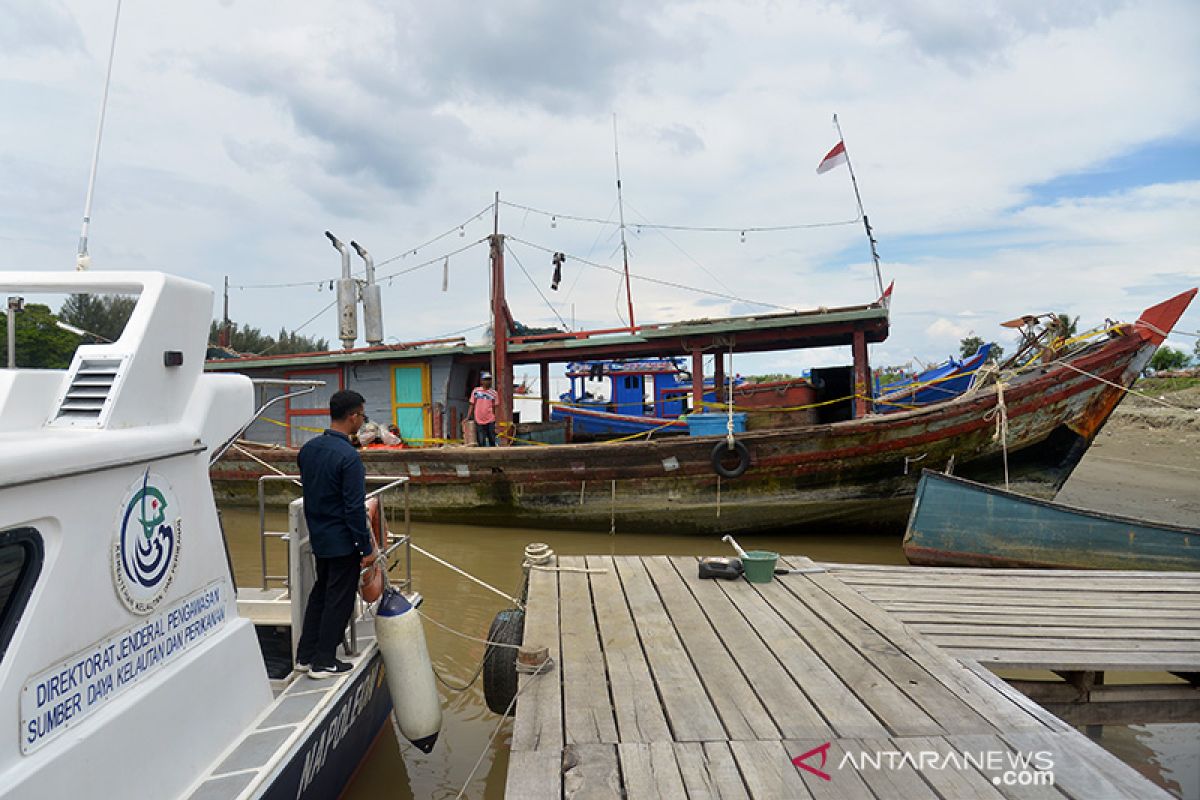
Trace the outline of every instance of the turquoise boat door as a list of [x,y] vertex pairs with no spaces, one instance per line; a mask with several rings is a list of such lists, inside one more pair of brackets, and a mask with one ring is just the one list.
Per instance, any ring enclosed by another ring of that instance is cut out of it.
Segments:
[[402,439],[411,444],[422,444],[429,438],[430,424],[429,415],[430,399],[428,366],[423,365],[393,367],[393,421],[399,429]]

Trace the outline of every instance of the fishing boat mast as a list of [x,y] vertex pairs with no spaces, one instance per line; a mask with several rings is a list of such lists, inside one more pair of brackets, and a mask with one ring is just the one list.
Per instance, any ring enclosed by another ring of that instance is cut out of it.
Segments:
[[617,116],[614,111],[613,118],[614,144],[614,152],[616,168],[616,184],[617,190],[621,243],[623,256],[624,280],[628,306],[629,322],[629,329],[631,333],[636,332],[636,326],[630,284],[630,279],[626,233],[626,228],[623,213],[623,207],[622,184],[620,171],[617,129]]
[[833,119],[845,157],[856,199],[859,214],[863,222],[868,239],[873,262],[879,296],[883,298],[884,290],[881,277],[880,260],[877,250],[877,242],[874,237],[868,216],[865,211],[848,151],[845,147],[844,138],[836,112]]

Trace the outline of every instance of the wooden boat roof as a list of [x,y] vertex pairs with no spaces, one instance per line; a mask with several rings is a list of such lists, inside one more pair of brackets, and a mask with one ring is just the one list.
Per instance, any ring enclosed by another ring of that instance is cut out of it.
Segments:
[[[685,356],[695,349],[729,348],[729,337],[733,337],[735,352],[754,352],[850,345],[855,331],[862,331],[868,343],[884,342],[889,332],[888,307],[878,303],[866,305],[775,314],[703,319],[639,326],[631,332],[628,328],[509,338],[508,354],[514,364],[554,363],[598,359]],[[304,367],[383,360],[427,359],[433,356],[450,355],[464,361],[485,363],[491,355],[491,345],[469,345],[463,341],[441,339],[338,351],[275,356],[250,356],[206,361],[206,369],[216,371],[282,367]]]

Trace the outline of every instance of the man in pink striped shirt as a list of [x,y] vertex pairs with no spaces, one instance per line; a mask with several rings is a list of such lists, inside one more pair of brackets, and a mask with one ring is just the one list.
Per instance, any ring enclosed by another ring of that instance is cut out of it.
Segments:
[[499,400],[497,392],[491,388],[492,381],[489,373],[483,372],[480,379],[481,384],[471,392],[469,414],[475,424],[476,438],[477,445],[481,447],[496,447],[496,418],[495,409]]

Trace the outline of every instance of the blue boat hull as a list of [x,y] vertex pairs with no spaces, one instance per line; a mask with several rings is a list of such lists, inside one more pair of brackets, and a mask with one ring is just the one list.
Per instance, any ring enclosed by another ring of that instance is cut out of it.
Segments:
[[340,796],[369,752],[387,720],[392,708],[391,697],[384,679],[384,666],[380,655],[377,651],[368,664],[341,695],[320,724],[314,727],[307,739],[295,750],[285,766],[260,796],[265,800],[323,800]]
[[976,354],[962,361],[953,360],[925,372],[913,379],[896,382],[885,387],[886,391],[876,399],[875,413],[888,413],[951,399],[965,393],[970,387],[975,375],[984,364],[992,348],[992,344],[985,344]]
[[1019,567],[1089,569],[1200,571],[1200,530],[1088,511],[1032,498],[926,470],[919,483],[904,539],[904,552],[910,563],[937,566]]
[[687,433],[686,422],[676,419],[666,419],[657,417],[624,415],[578,407],[555,406],[551,411],[551,419],[555,421],[571,420],[574,435],[593,436],[610,436],[633,435],[654,431],[659,434],[674,433]]

